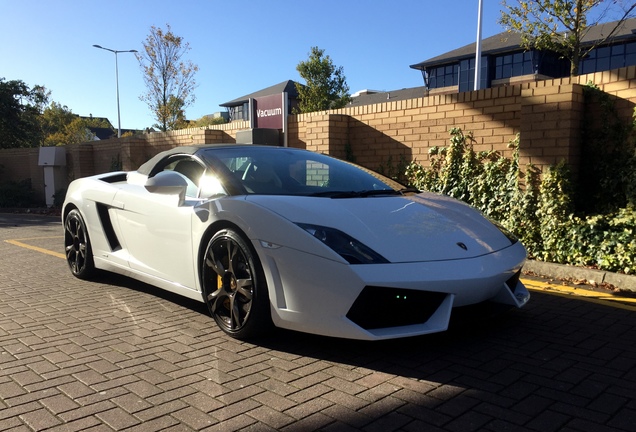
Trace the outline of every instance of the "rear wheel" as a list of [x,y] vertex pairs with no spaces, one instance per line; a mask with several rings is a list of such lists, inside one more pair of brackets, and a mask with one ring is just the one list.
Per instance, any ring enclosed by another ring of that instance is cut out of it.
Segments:
[[254,251],[239,233],[231,229],[224,229],[215,234],[208,243],[203,261],[202,278],[205,300],[210,313],[223,331],[234,338],[241,339],[252,338],[261,334],[271,327],[271,315],[267,287],[262,268]]
[[88,279],[93,275],[95,270],[91,247],[89,237],[85,223],[80,213],[77,209],[72,209],[66,217],[64,225],[65,232],[64,241],[66,260],[73,275],[81,279]]

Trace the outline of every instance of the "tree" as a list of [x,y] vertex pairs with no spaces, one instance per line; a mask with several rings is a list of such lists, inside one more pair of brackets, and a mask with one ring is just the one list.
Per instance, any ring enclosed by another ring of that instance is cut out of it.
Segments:
[[145,101],[153,113],[157,122],[156,126],[162,131],[172,130],[177,124],[177,120],[183,116],[184,108],[193,103],[195,99],[193,91],[196,86],[194,77],[199,67],[188,60],[182,60],[183,56],[190,50],[189,44],[184,42],[182,37],[174,35],[168,23],[165,30],[152,26],[149,34],[143,44],[143,51],[135,54],[142,70],[147,90],[139,99]]
[[188,124],[186,120],[184,111],[183,109],[184,105],[184,101],[180,98],[173,95],[170,95],[169,99],[162,112],[165,117],[168,130],[176,130],[186,128]]
[[206,115],[193,122],[193,127],[203,127],[211,125],[218,125],[227,123],[226,117],[220,116],[215,117],[211,115]]
[[113,129],[108,121],[103,119],[80,117],[72,112],[68,107],[54,101],[49,106],[45,108],[39,120],[43,134],[43,146],[53,146],[75,144],[91,141],[95,138],[95,134],[90,130],[91,127]]
[[296,85],[296,89],[299,96],[299,111],[303,113],[332,109],[343,108],[351,99],[349,93],[349,88],[346,82],[342,66],[335,67],[329,55],[324,55],[324,50],[317,47],[312,47],[307,61],[301,61],[296,68],[300,75],[306,82],[306,86]]
[[[499,22],[510,32],[519,33],[521,37],[521,46],[526,49],[549,50],[559,54],[570,62],[570,75],[574,76],[578,75],[579,61],[597,47],[614,36],[625,20],[636,7],[636,3],[622,7],[618,1],[592,0],[517,0],[517,6],[511,6],[504,0],[502,4],[507,11],[502,10]],[[582,43],[590,28],[602,22],[610,13],[620,9],[620,17],[610,31],[605,34],[603,39],[590,44]],[[592,13],[599,18],[595,21],[587,22]]]
[[21,80],[5,81],[5,78],[0,78],[0,148],[38,147],[42,140],[42,132],[39,122],[39,116],[47,102],[50,94],[43,86],[35,86],[31,89]]
[[49,146],[61,145],[66,144],[64,137],[63,130],[77,117],[68,107],[54,101],[52,101],[49,106],[44,109],[40,118],[40,122],[43,133],[44,145]]

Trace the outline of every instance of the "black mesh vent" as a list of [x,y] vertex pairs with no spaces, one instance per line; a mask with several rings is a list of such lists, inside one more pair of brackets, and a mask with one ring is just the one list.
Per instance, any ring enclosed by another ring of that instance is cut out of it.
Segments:
[[446,297],[445,293],[430,292],[405,289],[369,286],[364,288],[346,315],[349,319],[364,329],[375,329],[420,324],[425,323],[435,312]]

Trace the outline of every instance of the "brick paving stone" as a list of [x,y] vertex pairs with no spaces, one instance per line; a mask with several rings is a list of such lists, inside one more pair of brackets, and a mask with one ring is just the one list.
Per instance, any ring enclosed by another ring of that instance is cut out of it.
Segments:
[[[327,407],[323,408],[322,413],[334,419],[338,420],[336,423],[348,425],[350,427],[354,427],[361,430],[367,425],[373,422],[374,418],[355,410],[349,409],[348,407],[338,404],[334,404]],[[334,429],[336,426],[332,424],[327,429]]]
[[183,425],[179,424],[179,421],[173,417],[169,416],[163,416],[161,417],[153,418],[131,427],[126,430],[128,432],[149,432],[166,431],[171,430],[174,432],[178,432],[182,431],[186,432],[190,432],[190,428],[187,428]]
[[[550,409],[556,412],[569,416],[569,417],[592,422],[599,424],[605,424],[611,417],[609,414],[585,407],[580,407],[569,404],[565,401],[561,402],[557,402],[551,405],[550,404]],[[617,407],[614,411],[618,411],[621,407]]]
[[420,432],[424,431],[429,432],[441,432],[445,430],[436,426],[432,426],[425,422],[419,420],[415,420],[408,424],[404,426],[403,429],[406,432]]
[[442,400],[429,396],[426,394],[413,391],[409,389],[401,389],[394,393],[393,392],[393,396],[409,404],[426,406],[429,407],[436,407],[444,403]]
[[292,400],[299,404],[309,401],[333,390],[331,387],[328,387],[320,383],[315,384],[315,385],[305,388],[287,396]]
[[285,413],[267,406],[263,405],[248,412],[248,415],[254,418],[260,422],[269,426],[276,430],[279,430],[295,421],[295,418]]
[[193,407],[188,406],[181,410],[171,413],[171,416],[180,421],[181,424],[186,425],[195,430],[200,430],[211,426],[219,422],[218,420],[204,412]]
[[210,414],[219,420],[224,421],[248,412],[260,406],[259,402],[249,399],[245,399],[240,401],[223,407],[215,410],[212,412]]
[[452,417],[458,417],[462,415],[468,411],[472,411],[480,402],[479,400],[462,394],[462,395],[455,397],[451,400],[447,402],[440,405],[437,410]]
[[225,406],[226,405],[216,398],[214,398],[199,392],[187,396],[182,399],[187,405],[198,409],[203,412],[210,413]]
[[26,394],[26,390],[21,386],[16,383],[11,381],[12,382],[0,383],[0,398],[4,400],[12,398],[18,396]]
[[630,431],[634,429],[634,425],[636,425],[636,410],[632,409],[623,409],[609,420],[607,423],[608,426],[615,427],[626,431]]
[[20,416],[21,420],[30,428],[34,431],[40,431],[51,428],[62,423],[63,422],[45,409],[42,408],[22,414]]
[[260,382],[257,385],[267,391],[275,393],[281,396],[286,396],[293,393],[298,391],[297,388],[271,376],[267,372],[269,371],[264,371],[264,375],[268,376],[268,379]]
[[[59,220],[6,230],[0,213],[0,342],[0,428],[15,432],[43,430],[59,432],[166,431],[339,431],[500,431],[631,432],[636,421],[636,333],[635,313],[589,302],[535,293],[526,308],[472,325],[451,326],[449,332],[419,338],[371,343],[332,339],[281,330],[252,344],[225,337],[205,311],[205,305],[165,293],[123,277],[104,275],[92,283],[72,278],[63,260],[5,243],[6,238],[38,238],[38,232],[54,235],[61,232]],[[46,240],[60,250],[60,240]],[[50,294],[44,299],[37,291],[43,289]]]
[[25,387],[29,385],[41,382],[44,379],[39,375],[32,371],[27,371],[23,372],[12,374],[12,378],[16,383],[22,387]]
[[348,424],[344,423],[340,421],[336,421],[320,429],[323,432],[356,432],[362,429],[361,428],[352,426]]
[[295,402],[287,398],[272,392],[266,391],[252,396],[254,400],[268,407],[275,409],[279,411],[283,411],[292,407],[295,406]]
[[152,384],[142,380],[140,380],[135,382],[127,384],[124,387],[128,390],[134,393],[142,398],[147,398],[162,393],[162,389]]
[[50,397],[60,393],[59,391],[51,389],[47,389],[43,390],[39,390],[22,394],[18,396],[10,398],[4,400],[7,406],[12,407],[27,404],[33,401],[38,401],[44,398]]
[[243,432],[252,430],[256,432],[274,432],[274,430],[265,425],[260,424],[254,419],[247,415],[243,415],[230,418],[206,429],[206,432],[228,432],[241,431]]
[[359,412],[376,418],[381,417],[389,413],[397,410],[401,407],[404,406],[405,402],[401,400],[394,397],[389,396],[382,399],[372,404],[370,404],[358,410]]
[[152,405],[148,408],[134,413],[135,417],[144,422],[167,416],[174,412],[179,411],[187,407],[186,403],[182,401],[172,401],[162,404]]
[[321,429],[335,420],[319,412],[315,412],[307,417],[304,417],[300,420],[288,426],[281,428],[281,432],[296,432],[315,431]]
[[483,429],[484,431],[499,432],[536,432],[536,430],[526,428],[514,423],[508,422],[504,420],[499,419],[495,419],[486,425],[485,425]]
[[481,403],[474,407],[473,412],[477,412],[488,416],[494,419],[505,421],[511,424],[515,424],[520,426],[529,422],[532,417],[518,412],[512,411],[506,408],[481,401]]
[[96,417],[86,417],[76,420],[63,423],[46,431],[55,432],[76,432],[83,431],[96,430],[101,427],[105,429],[107,428],[113,430],[104,424]]
[[481,431],[487,424],[493,420],[493,417],[485,415],[481,413],[473,411],[469,411],[455,418],[445,426],[445,429],[458,432],[464,432]]
[[371,403],[367,400],[359,397],[339,390],[333,390],[329,392],[320,396],[326,399],[339,405],[355,411],[360,410]]
[[[627,404],[628,400],[624,397],[617,396],[610,394],[605,393],[603,394],[599,394],[592,398],[592,402],[586,406],[588,409],[596,411],[610,415],[614,415],[619,411]],[[636,392],[635,388],[631,389]]]
[[528,422],[527,427],[538,431],[545,432],[559,431],[569,420],[569,416],[564,415],[550,410],[545,410],[540,413]]
[[372,423],[364,427],[365,431],[374,432],[386,432],[402,430],[400,429],[409,423],[413,420],[411,418],[400,413],[392,412],[376,420]]
[[361,385],[336,377],[332,377],[322,381],[322,384],[346,393],[351,395],[355,395],[368,390],[368,387]]
[[58,414],[59,418],[66,422],[73,421],[85,417],[97,414],[115,408],[115,404],[110,401],[101,401],[96,403],[84,406],[68,411]]
[[333,405],[333,402],[322,398],[315,398],[299,404],[285,411],[285,413],[295,418],[296,419],[300,420],[319,412],[332,405]]
[[58,395],[47,397],[43,397],[39,399],[39,402],[50,411],[54,414],[57,414],[78,408],[79,406],[77,403],[67,396],[63,394],[58,394]]
[[139,420],[122,409],[116,406],[115,408],[95,414],[97,415],[95,416],[115,430],[122,430],[130,427],[140,423],[140,420]]
[[173,401],[178,401],[189,395],[193,394],[197,391],[195,389],[188,386],[184,387],[180,387],[169,391],[164,391],[158,394],[151,396],[146,399],[149,402],[154,405],[162,404]]
[[111,398],[112,402],[113,402],[121,408],[130,414],[133,414],[142,410],[150,408],[153,405],[133,393],[125,393],[125,394]]

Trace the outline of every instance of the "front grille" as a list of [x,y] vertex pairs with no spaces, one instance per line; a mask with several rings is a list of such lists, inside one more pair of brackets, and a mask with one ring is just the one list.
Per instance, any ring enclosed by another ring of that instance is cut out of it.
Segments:
[[367,286],[363,290],[354,303],[347,314],[347,318],[366,330],[420,324],[425,323],[436,311],[448,294],[443,293],[383,287]]

